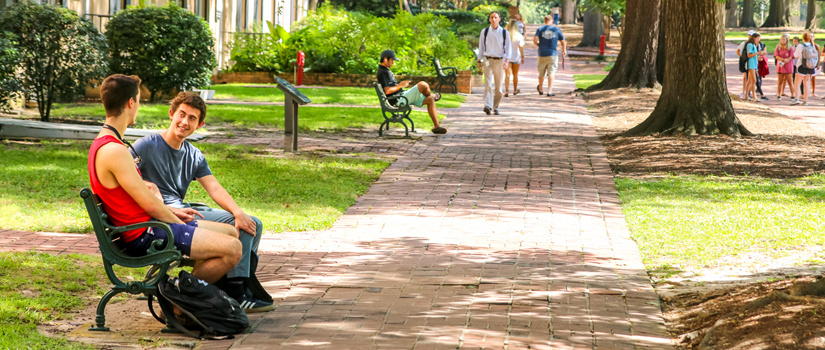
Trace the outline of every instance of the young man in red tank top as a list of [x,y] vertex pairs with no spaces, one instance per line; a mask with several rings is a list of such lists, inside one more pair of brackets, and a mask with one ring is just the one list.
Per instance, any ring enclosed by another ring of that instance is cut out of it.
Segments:
[[[142,180],[135,163],[127,147],[121,137],[129,126],[134,124],[138,113],[140,96],[139,87],[140,81],[138,77],[116,74],[105,79],[101,86],[101,98],[107,114],[105,125],[91,146],[88,164],[92,189],[100,198],[107,213],[114,224],[119,226],[154,220],[169,223],[174,233],[176,247],[196,261],[192,274],[212,284],[240,261],[242,248],[237,231],[232,225],[202,221],[198,223],[192,220],[197,213],[194,209],[171,209],[164,204],[155,185]],[[151,242],[159,238],[165,240],[168,234],[164,230],[153,229],[145,230],[141,229],[123,233],[117,243],[128,254],[138,256],[145,254]]]

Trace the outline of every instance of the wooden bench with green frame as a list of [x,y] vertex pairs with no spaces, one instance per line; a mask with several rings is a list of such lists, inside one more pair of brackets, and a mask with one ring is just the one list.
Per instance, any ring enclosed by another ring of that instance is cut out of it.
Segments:
[[[158,283],[166,274],[169,269],[179,266],[192,266],[193,261],[183,256],[181,252],[174,246],[174,236],[170,235],[165,245],[161,240],[155,240],[147,251],[146,255],[137,257],[128,255],[122,252],[113,241],[118,238],[121,233],[131,230],[150,227],[164,230],[171,233],[171,228],[165,222],[153,221],[120,227],[112,226],[108,221],[108,216],[103,209],[99,197],[87,188],[80,190],[80,195],[84,202],[97,238],[106,274],[113,286],[100,300],[97,307],[95,322],[95,326],[90,327],[89,331],[110,331],[105,325],[105,308],[110,299],[121,292],[126,292],[132,294],[142,294],[150,299],[158,293]],[[137,268],[151,266],[143,280],[126,282],[122,281],[115,273],[113,269],[114,264],[130,268]]]
[[[405,133],[406,137],[409,137],[409,132],[411,131],[415,132],[414,122],[412,120],[409,116],[412,111],[411,107],[404,96],[394,96],[390,97],[386,96],[384,89],[379,82],[374,82],[374,86],[379,99],[382,112],[384,119],[378,130],[379,136],[383,136],[383,129],[389,130],[389,123],[393,122],[402,124],[405,129]],[[411,127],[409,129],[404,121],[405,119],[410,122]],[[390,103],[391,100],[395,100],[395,105]]]

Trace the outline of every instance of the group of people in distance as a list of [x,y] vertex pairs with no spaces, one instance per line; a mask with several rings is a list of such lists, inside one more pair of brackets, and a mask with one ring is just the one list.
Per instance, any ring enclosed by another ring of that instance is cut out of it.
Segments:
[[[479,37],[478,68],[483,71],[485,82],[483,100],[484,106],[483,111],[488,115],[492,114],[499,115],[498,108],[503,97],[509,97],[509,82],[511,75],[513,80],[513,95],[519,94],[518,83],[519,66],[524,62],[523,48],[525,44],[524,37],[524,25],[521,15],[517,14],[509,22],[505,29],[499,25],[501,18],[497,11],[488,15],[490,26],[482,30]],[[448,131],[439,124],[435,102],[441,98],[440,93],[432,92],[427,82],[419,82],[410,89],[403,90],[412,85],[410,80],[397,81],[391,69],[395,62],[399,60],[392,50],[386,50],[381,53],[376,79],[388,97],[404,96],[400,103],[422,107],[426,105],[434,126],[432,132],[436,134],[444,134]],[[558,69],[559,55],[566,55],[566,42],[561,30],[553,24],[558,24],[558,8],[553,15],[544,16],[544,25],[538,28],[532,41],[538,48],[538,61],[539,83],[537,90],[540,95],[544,95],[543,86],[545,74],[548,78],[547,97],[556,96],[552,91],[555,73]],[[390,103],[396,104],[397,98],[391,98]],[[502,90],[502,79],[505,84]]]
[[[502,97],[509,97],[509,76],[513,76],[513,95],[520,93],[518,86],[518,76],[519,66],[524,63],[524,26],[520,14],[516,14],[509,22],[506,28],[502,28],[499,24],[501,17],[497,12],[491,12],[488,17],[491,26],[482,30],[479,37],[478,62],[478,68],[483,71],[485,83],[483,99],[484,103],[483,111],[488,115],[492,114],[499,115],[499,107]],[[539,95],[544,95],[543,86],[545,74],[548,78],[547,97],[556,96],[552,91],[555,74],[558,69],[559,54],[566,55],[566,42],[561,30],[553,24],[558,22],[558,16],[546,15],[544,19],[544,25],[538,28],[532,41],[538,48],[538,64],[539,82],[537,89]],[[502,91],[502,75],[505,75],[504,86]]]
[[[106,112],[105,124],[90,147],[88,167],[92,191],[98,195],[109,218],[114,225],[122,226],[155,220],[168,223],[174,236],[174,245],[185,255],[197,261],[191,273],[206,282],[213,283],[225,277],[222,289],[249,313],[273,310],[274,304],[256,297],[250,288],[251,262],[261,238],[262,224],[260,220],[245,213],[213,175],[203,154],[185,139],[205,124],[206,105],[198,94],[191,92],[181,92],[172,100],[169,111],[170,125],[165,131],[139,139],[133,146],[123,139],[126,128],[136,123],[140,105],[139,77],[116,74],[108,77],[101,83],[101,99]],[[151,228],[126,231],[116,238],[115,242],[127,255],[144,256],[154,240],[167,240],[169,233],[164,230]],[[203,206],[192,207],[184,202],[187,190],[193,179],[198,181],[208,194],[222,209],[215,209]]]
[[[791,39],[789,33],[782,34],[779,42],[774,51],[775,68],[778,76],[776,97],[779,101],[785,94],[786,85],[790,91],[791,105],[807,105],[808,97],[816,97],[815,90],[815,78],[819,71],[820,57],[825,53],[814,41],[814,34],[807,32],[802,35],[801,43],[798,37]],[[739,69],[743,76],[743,86],[740,98],[749,101],[770,100],[762,91],[762,78],[769,74],[768,55],[765,44],[762,40],[760,33],[750,30],[748,34],[748,39],[739,45],[735,53],[739,56]]]

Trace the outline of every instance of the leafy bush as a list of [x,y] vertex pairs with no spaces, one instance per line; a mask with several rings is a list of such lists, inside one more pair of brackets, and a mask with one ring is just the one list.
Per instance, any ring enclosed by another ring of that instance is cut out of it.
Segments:
[[382,17],[392,17],[396,12],[399,2],[396,0],[330,0],[330,4],[335,7],[342,8],[349,11],[355,11],[367,13]]
[[[11,110],[11,104],[12,100],[19,96],[22,87],[18,80],[16,72],[19,62],[20,56],[15,48],[16,42],[0,36],[0,112]],[[9,37],[14,36],[10,33],[7,33]]]
[[281,44],[274,44],[274,39],[268,38],[271,42],[263,45],[270,52],[254,57],[255,51],[249,49],[252,44],[243,44],[244,49],[233,50],[232,61],[244,63],[241,67],[232,70],[248,69],[261,70],[276,72],[290,72],[298,50],[306,54],[306,67],[310,72],[326,73],[376,74],[380,53],[391,48],[401,60],[392,69],[397,74],[435,74],[429,67],[418,67],[416,60],[420,57],[426,61],[430,57],[438,57],[443,65],[466,69],[473,67],[474,57],[466,42],[458,38],[450,29],[451,24],[445,17],[438,17],[430,13],[415,15],[399,11],[394,18],[384,18],[362,13],[337,10],[330,6],[323,6],[298,23],[293,34]]
[[150,99],[154,101],[158,93],[192,89],[208,85],[216,60],[213,51],[214,43],[211,32],[206,22],[194,14],[170,2],[167,6],[130,7],[111,18],[106,27],[106,36],[110,44],[110,65],[113,73],[138,75],[151,94]]
[[0,12],[0,35],[7,40],[12,39],[16,42],[8,46],[19,54],[20,85],[25,89],[36,96],[41,120],[48,122],[53,102],[74,100],[84,92],[86,87],[106,74],[106,41],[88,20],[80,19],[75,12],[64,8],[38,4],[26,1],[20,1]]
[[431,10],[428,12],[437,16],[441,16],[445,17],[449,20],[456,25],[468,24],[477,23],[488,23],[486,15],[482,13],[465,10]]
[[484,18],[484,22],[489,24],[488,17],[493,11],[497,12],[501,18],[500,24],[505,27],[508,20],[509,11],[507,7],[499,4],[486,4],[484,5],[480,5],[472,9],[472,12],[482,15]]
[[525,22],[530,23],[542,24],[544,20],[544,16],[551,14],[551,9],[555,6],[556,2],[554,1],[538,1],[534,2],[528,1],[523,1],[519,7],[519,11],[522,15]]

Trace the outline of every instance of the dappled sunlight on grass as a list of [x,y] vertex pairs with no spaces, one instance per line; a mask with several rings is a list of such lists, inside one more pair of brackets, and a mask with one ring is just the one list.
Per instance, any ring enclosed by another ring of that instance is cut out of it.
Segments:
[[821,214],[825,209],[825,194],[822,177],[809,177],[788,181],[753,178],[732,178],[685,176],[643,180],[620,178],[615,181],[623,203],[622,208],[635,239],[638,243],[648,270],[676,266],[683,268],[713,266],[723,257],[736,255],[755,250],[770,254],[785,248],[803,245],[825,244],[825,220]]

